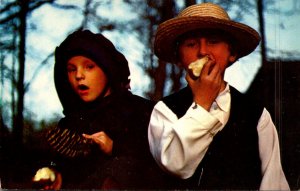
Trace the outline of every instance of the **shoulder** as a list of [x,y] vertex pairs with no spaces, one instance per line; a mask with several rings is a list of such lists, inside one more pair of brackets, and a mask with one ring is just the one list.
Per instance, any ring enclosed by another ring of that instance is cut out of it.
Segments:
[[118,108],[118,112],[122,113],[127,116],[129,115],[138,116],[146,116],[150,115],[154,107],[155,103],[155,102],[140,96],[131,93],[131,92],[127,92],[119,96],[119,99],[115,101],[114,105],[115,105],[116,108]]
[[191,90],[188,86],[180,90],[179,91],[169,95],[165,97],[161,100],[166,103],[166,102],[170,102],[180,100],[187,100],[192,99],[192,92]]
[[177,105],[186,105],[186,104],[190,105],[192,103],[193,99],[192,92],[189,87],[186,87],[177,92],[163,98],[162,101],[167,105],[172,107],[172,105],[176,106]]
[[191,89],[188,87],[186,87],[175,93],[165,97],[162,99],[162,103],[163,101],[177,116],[179,118],[184,115],[193,102],[193,97]]
[[260,117],[263,111],[264,107],[263,102],[260,100],[253,97],[246,93],[242,93],[237,90],[231,86],[230,85],[231,101],[232,110],[236,110],[234,109],[239,108],[242,113],[247,112],[245,113],[250,113],[253,115],[257,115],[257,117]]

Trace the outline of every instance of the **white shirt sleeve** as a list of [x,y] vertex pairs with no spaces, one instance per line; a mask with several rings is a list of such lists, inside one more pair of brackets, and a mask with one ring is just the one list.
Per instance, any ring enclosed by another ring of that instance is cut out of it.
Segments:
[[152,113],[148,131],[148,135],[150,150],[155,159],[160,166],[167,171],[184,179],[191,177],[204,156],[209,146],[213,139],[213,137],[219,130],[222,124],[216,117],[212,115],[200,106],[193,108],[191,105],[190,107],[184,116],[178,119],[177,116],[161,101],[156,104]]
[[[223,128],[226,121],[220,122],[216,116],[212,114],[214,112],[208,112],[199,106],[194,109],[191,105],[190,107],[184,116],[178,119],[177,116],[161,101],[156,104],[152,113],[148,131],[148,137],[151,152],[158,164],[165,170],[183,179],[191,177],[206,153],[208,147],[212,141],[215,134]],[[290,189],[282,168],[281,164],[279,142],[276,128],[272,121],[271,117],[268,111],[264,109],[258,123],[257,129],[259,138],[259,153],[261,161],[262,182],[261,180],[260,190],[288,190]]]
[[262,179],[260,187],[260,190],[288,190],[290,189],[282,168],[281,164],[280,153],[279,143],[277,131],[269,113],[266,109],[264,109],[259,121],[257,128],[258,132],[259,140],[259,152],[262,164],[261,168],[262,174]]

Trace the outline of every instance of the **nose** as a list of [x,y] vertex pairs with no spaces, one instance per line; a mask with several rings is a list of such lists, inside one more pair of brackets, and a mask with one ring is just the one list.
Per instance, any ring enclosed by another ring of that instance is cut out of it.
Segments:
[[76,80],[79,80],[77,81],[84,79],[85,78],[84,71],[82,69],[78,69],[76,73],[76,77],[75,75]]
[[198,57],[201,58],[204,56],[208,55],[208,51],[207,42],[206,44],[205,39],[200,39],[199,42],[199,44]]

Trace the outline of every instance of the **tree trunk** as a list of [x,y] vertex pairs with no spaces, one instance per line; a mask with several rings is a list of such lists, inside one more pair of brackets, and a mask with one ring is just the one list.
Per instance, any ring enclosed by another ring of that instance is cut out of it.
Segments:
[[14,126],[13,132],[16,143],[16,145],[22,145],[23,141],[23,120],[24,100],[24,96],[25,92],[24,87],[24,83],[25,61],[25,56],[26,50],[25,52],[26,32],[26,20],[28,9],[28,1],[24,0],[19,0],[20,10],[20,24],[18,30],[20,39],[19,40],[19,51],[18,56],[19,66],[18,70],[17,91],[17,111]]
[[265,63],[266,59],[266,51],[265,34],[264,17],[263,13],[264,11],[263,0],[257,0],[257,4],[259,24],[259,31],[261,35],[261,49],[262,63]]
[[186,7],[196,4],[196,0],[185,0],[185,7]]
[[[168,63],[165,62],[161,60],[158,61],[158,66],[154,68],[151,68],[148,72],[154,82],[154,87],[152,91],[153,92],[148,93],[148,96],[153,100],[158,100],[164,96],[163,94],[165,89],[166,82],[167,76],[167,72],[166,68]],[[161,23],[169,19],[174,17],[175,13],[175,4],[174,0],[165,0],[162,5],[159,9],[160,19],[159,23]],[[150,37],[149,36],[150,43],[152,42]]]

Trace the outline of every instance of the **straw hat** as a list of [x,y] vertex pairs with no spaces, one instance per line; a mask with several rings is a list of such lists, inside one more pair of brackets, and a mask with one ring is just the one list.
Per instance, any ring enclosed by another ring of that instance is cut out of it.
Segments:
[[235,38],[237,47],[236,48],[238,51],[238,58],[245,56],[251,53],[256,48],[260,41],[260,37],[257,31],[250,27],[244,24],[236,22],[231,20],[226,11],[221,7],[215,4],[211,3],[203,3],[190,6],[183,10],[178,16],[168,20],[164,22],[159,25],[155,36],[154,47],[154,51],[157,57],[165,61],[170,62],[174,62],[176,58],[175,54],[176,48],[176,41],[179,36],[187,32],[197,29],[216,29],[224,31],[230,34]]

